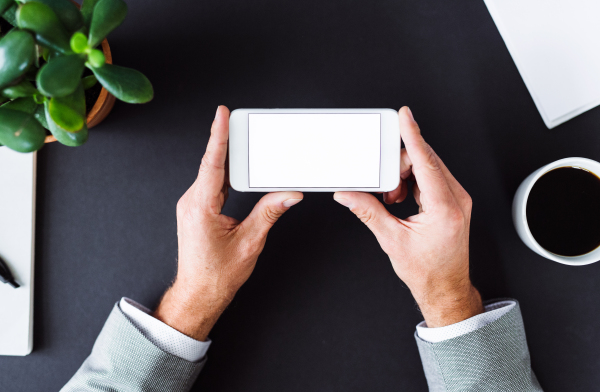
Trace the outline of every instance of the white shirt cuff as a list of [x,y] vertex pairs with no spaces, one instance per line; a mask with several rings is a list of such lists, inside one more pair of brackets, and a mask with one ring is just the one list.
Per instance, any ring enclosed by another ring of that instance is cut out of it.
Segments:
[[119,304],[121,310],[134,325],[149,340],[161,350],[190,362],[199,362],[204,358],[211,343],[210,339],[206,342],[198,341],[178,331],[150,315],[151,311],[145,307],[130,299],[123,297]]
[[437,343],[470,333],[491,323],[497,320],[502,316],[510,311],[516,305],[516,301],[502,301],[490,304],[485,306],[485,312],[455,324],[437,328],[428,328],[424,320],[416,326],[417,334],[423,340],[433,343]]

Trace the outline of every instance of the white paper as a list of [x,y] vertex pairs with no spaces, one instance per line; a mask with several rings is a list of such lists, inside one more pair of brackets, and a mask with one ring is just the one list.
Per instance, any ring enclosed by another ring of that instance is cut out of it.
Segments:
[[7,284],[0,283],[0,355],[27,355],[32,351],[33,329],[33,271],[34,247],[35,191],[36,153],[26,154],[17,153],[5,147],[0,147],[0,254],[10,269],[20,287],[16,289]]
[[484,0],[521,74],[546,125],[552,128],[600,104],[600,1],[596,0]]
[[249,186],[261,188],[334,188],[339,187],[356,188],[379,187],[380,173],[381,114],[249,114]]

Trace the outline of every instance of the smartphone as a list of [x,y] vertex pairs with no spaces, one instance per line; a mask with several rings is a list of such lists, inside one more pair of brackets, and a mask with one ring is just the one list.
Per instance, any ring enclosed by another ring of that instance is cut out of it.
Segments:
[[232,112],[230,118],[229,149],[229,173],[231,186],[239,192],[266,192],[292,190],[307,192],[363,191],[370,192],[380,192],[393,191],[400,183],[400,155],[401,143],[398,116],[398,112],[392,109],[237,109]]

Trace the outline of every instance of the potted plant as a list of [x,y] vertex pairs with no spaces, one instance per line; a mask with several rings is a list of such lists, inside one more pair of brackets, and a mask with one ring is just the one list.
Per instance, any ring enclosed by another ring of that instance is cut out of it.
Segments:
[[38,151],[46,142],[56,140],[68,146],[78,146],[86,142],[89,128],[100,123],[112,108],[115,98],[130,103],[144,103],[153,99],[153,88],[148,79],[140,72],[132,69],[113,65],[109,47],[105,37],[122,23],[127,13],[127,7],[123,0],[84,0],[81,9],[69,0],[0,0],[0,59],[0,144],[20,152]]

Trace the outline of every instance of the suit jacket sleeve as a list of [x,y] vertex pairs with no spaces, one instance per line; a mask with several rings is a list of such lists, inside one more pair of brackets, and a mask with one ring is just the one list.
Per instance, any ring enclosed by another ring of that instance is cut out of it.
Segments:
[[179,392],[188,391],[195,381],[204,364],[205,360],[198,363],[190,362],[163,351],[152,343],[133,325],[116,304],[95,343],[92,352],[74,376],[63,388],[60,392],[76,392],[91,391],[114,392]]
[[526,340],[524,326],[518,302],[515,307],[495,321],[470,333],[437,343],[430,343],[420,338],[415,334],[430,392],[442,392],[467,391],[488,392],[504,391],[519,392],[542,391],[540,386],[531,368],[530,358]]

